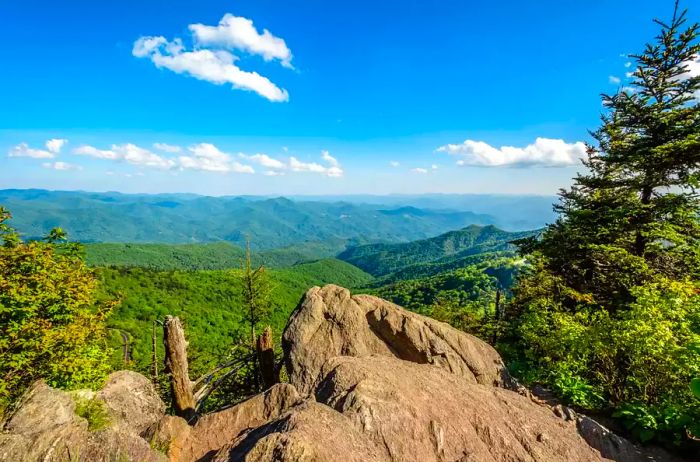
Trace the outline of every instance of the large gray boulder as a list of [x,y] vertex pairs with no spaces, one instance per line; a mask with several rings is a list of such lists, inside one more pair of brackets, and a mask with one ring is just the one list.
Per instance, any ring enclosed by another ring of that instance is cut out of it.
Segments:
[[383,355],[421,364],[429,364],[461,377],[467,383],[507,387],[512,385],[506,369],[498,353],[488,344],[475,337],[460,331],[444,323],[413,313],[383,299],[366,295],[351,295],[347,289],[333,285],[314,287],[305,294],[296,310],[292,314],[283,336],[283,348],[291,383],[303,394],[309,394],[321,378],[319,374],[327,360],[336,356],[365,357],[371,355]]

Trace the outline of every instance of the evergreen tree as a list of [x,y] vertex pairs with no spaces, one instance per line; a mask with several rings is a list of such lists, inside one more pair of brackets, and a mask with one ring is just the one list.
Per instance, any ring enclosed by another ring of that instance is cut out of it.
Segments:
[[271,286],[264,266],[260,266],[254,269],[252,263],[251,251],[249,242],[246,243],[246,256],[242,268],[242,273],[240,278],[242,289],[245,317],[250,327],[251,343],[251,348],[255,349],[256,341],[256,328],[263,322],[268,321],[271,310]]
[[[509,313],[532,377],[547,382],[573,403],[585,408],[613,408],[644,439],[675,431],[675,438],[682,438],[682,423],[696,407],[686,385],[700,367],[700,360],[693,345],[700,342],[700,202],[697,190],[700,185],[700,77],[690,72],[699,55],[698,24],[686,25],[686,12],[680,12],[677,5],[671,22],[656,21],[661,30],[654,43],[647,45],[641,54],[629,56],[636,64],[631,83],[613,95],[602,95],[606,110],[600,128],[591,134],[597,143],[588,147],[587,172],[577,176],[571,189],[560,192],[559,219],[545,230],[540,239],[522,242],[522,250],[529,255],[530,271],[519,279]],[[662,428],[660,414],[676,408],[676,428]]]

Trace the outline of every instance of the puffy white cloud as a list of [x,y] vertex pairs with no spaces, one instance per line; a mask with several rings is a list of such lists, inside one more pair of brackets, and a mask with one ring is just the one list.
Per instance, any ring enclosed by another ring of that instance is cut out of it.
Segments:
[[244,90],[253,91],[273,102],[289,101],[287,91],[278,87],[268,79],[255,72],[242,71],[235,63],[238,58],[227,51],[202,49],[191,51],[185,51],[180,41],[169,42],[162,37],[142,37],[134,44],[133,55],[139,57],[148,57],[158,68],[165,68],[177,73],[183,73],[188,74],[198,79],[217,84],[230,83],[234,88]]
[[422,174],[427,174],[428,172],[428,170],[424,168],[414,168],[410,171],[413,173]]
[[252,21],[246,18],[226,14],[216,27],[199,24],[191,24],[189,28],[196,46],[188,51],[180,38],[170,41],[161,36],[143,36],[136,40],[131,53],[136,57],[149,59],[159,68],[165,68],[177,73],[190,75],[200,80],[218,84],[231,84],[234,88],[255,92],[273,102],[288,102],[289,96],[286,90],[280,88],[267,78],[255,72],[242,70],[236,63],[239,59],[228,50],[240,50],[252,54],[261,56],[267,61],[278,59],[283,66],[291,67],[292,54],[283,39],[276,37],[266,30],[261,34],[257,32]]
[[200,24],[189,24],[189,29],[198,45],[235,49],[262,56],[267,61],[278,59],[286,67],[292,67],[291,63],[292,55],[284,40],[271,34],[267,29],[263,29],[263,34],[258,33],[251,19],[226,13],[216,26],[211,26]]
[[182,149],[180,146],[172,145],[165,143],[154,143],[153,146],[154,148],[163,152],[172,153],[178,153],[182,151]]
[[55,157],[57,153],[46,150],[30,148],[27,143],[20,143],[12,148],[8,153],[8,157],[23,157],[38,158],[42,158],[46,159]]
[[181,156],[178,158],[181,168],[228,173],[226,172],[243,173],[254,173],[254,169],[250,165],[245,165],[233,160],[231,155],[220,151],[215,145],[208,143],[200,143],[189,147],[188,150],[191,154],[190,156]]
[[54,138],[56,139],[50,139],[46,141],[45,145],[48,151],[57,154],[61,151],[62,147],[69,141],[65,139]]
[[8,153],[8,157],[26,157],[44,159],[48,159],[56,157],[60,152],[62,148],[68,141],[68,140],[60,138],[54,138],[46,141],[45,144],[45,149],[36,149],[32,148],[26,143],[21,143],[13,147]]
[[283,162],[279,160],[273,158],[265,154],[258,154],[252,155],[238,154],[243,158],[256,163],[266,168],[273,169],[284,169],[288,166]]
[[292,171],[299,172],[306,172],[319,173],[331,177],[343,177],[344,172],[339,162],[326,151],[322,151],[321,156],[324,161],[330,165],[326,166],[313,162],[302,162],[294,157],[290,157],[289,162],[289,167]]
[[104,159],[114,160],[118,159],[118,155],[115,151],[111,150],[101,150],[89,145],[80,146],[73,150],[73,153],[79,155],[84,155],[97,158]]
[[285,172],[272,170],[268,170],[268,171],[263,172],[263,175],[268,176],[284,176],[285,174]]
[[392,167],[396,168],[400,166],[400,162],[396,161],[390,161],[389,164]]
[[46,162],[41,165],[45,168],[63,171],[70,170],[82,170],[82,166],[65,162],[59,161],[54,162]]
[[458,158],[457,164],[468,166],[497,167],[503,166],[510,167],[561,167],[577,165],[586,153],[586,147],[583,142],[567,143],[560,139],[537,138],[533,144],[522,147],[505,146],[497,148],[481,141],[466,140],[463,144],[449,144],[438,148],[437,152],[444,152]]
[[175,161],[156,154],[146,149],[130,143],[119,145],[112,145],[110,150],[101,150],[89,145],[84,145],[79,147],[74,150],[74,154],[88,156],[102,159],[123,161],[133,165],[163,169],[170,169],[176,166]]
[[611,75],[608,77],[609,83],[616,85],[620,84],[621,80],[619,77],[612,75]]

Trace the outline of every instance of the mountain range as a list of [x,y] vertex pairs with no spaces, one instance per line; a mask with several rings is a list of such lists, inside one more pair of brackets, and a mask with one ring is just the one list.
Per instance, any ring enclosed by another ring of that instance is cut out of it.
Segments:
[[[213,197],[188,194],[160,194],[156,195],[7,189],[0,191],[0,204],[13,212],[12,225],[27,238],[39,238],[56,226],[62,227],[71,239],[86,242],[176,243],[201,243],[227,241],[242,246],[250,238],[252,248],[262,250],[293,246],[297,249],[301,261],[308,252],[304,248],[311,248],[315,256],[321,247],[330,255],[361,244],[406,242],[431,237],[470,225],[498,225],[506,229],[532,229],[544,225],[550,213],[552,199],[535,196],[500,197],[484,195],[482,203],[492,203],[491,214],[473,196],[405,196],[355,196],[327,198],[273,198],[246,196],[228,197]],[[539,210],[525,225],[521,217],[522,210]],[[476,212],[465,207],[482,210]]]

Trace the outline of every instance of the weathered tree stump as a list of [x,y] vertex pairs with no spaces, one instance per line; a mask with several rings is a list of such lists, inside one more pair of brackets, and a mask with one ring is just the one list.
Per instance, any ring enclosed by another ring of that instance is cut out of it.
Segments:
[[273,346],[273,340],[271,327],[267,325],[262,334],[257,339],[257,348],[258,362],[264,387],[266,389],[279,382],[279,378],[277,370],[275,366],[275,360]]
[[164,324],[165,370],[169,374],[172,393],[172,402],[176,415],[184,418],[189,421],[195,416],[195,412],[196,402],[193,393],[192,383],[189,378],[187,354],[187,344],[182,325],[178,317],[170,316],[166,316]]

